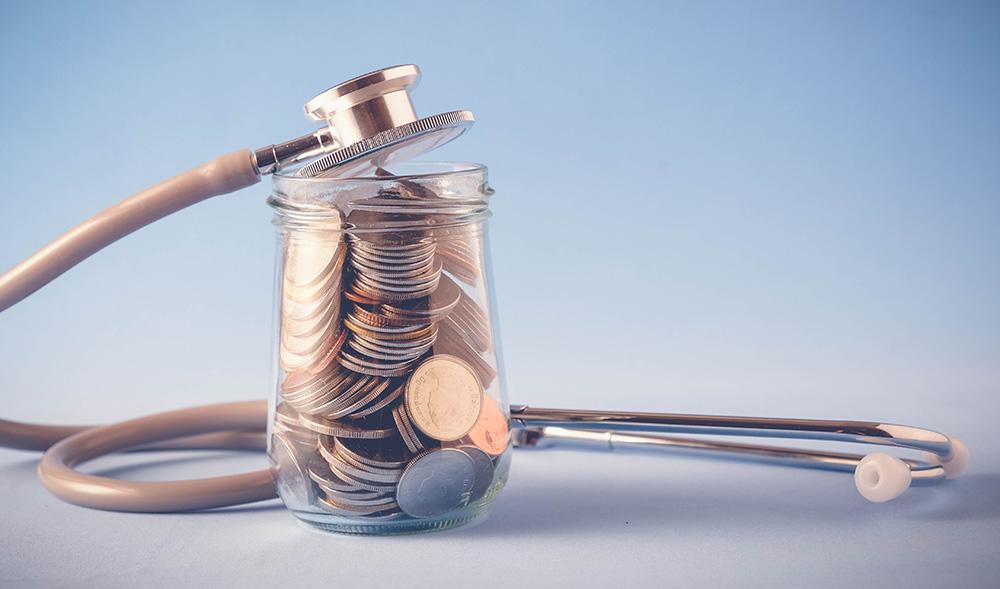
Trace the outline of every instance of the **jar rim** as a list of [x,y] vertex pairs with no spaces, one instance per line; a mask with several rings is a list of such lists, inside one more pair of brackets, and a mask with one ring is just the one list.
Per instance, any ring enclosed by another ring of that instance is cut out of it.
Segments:
[[[288,169],[275,172],[272,176],[275,182],[337,185],[367,183],[383,183],[387,181],[410,180],[428,180],[440,178],[448,178],[466,175],[484,175],[487,171],[487,167],[483,164],[471,162],[418,161],[398,163],[392,166],[396,172],[391,175],[381,176],[321,177],[304,177],[296,175],[297,169]],[[407,169],[416,170],[408,173]]]

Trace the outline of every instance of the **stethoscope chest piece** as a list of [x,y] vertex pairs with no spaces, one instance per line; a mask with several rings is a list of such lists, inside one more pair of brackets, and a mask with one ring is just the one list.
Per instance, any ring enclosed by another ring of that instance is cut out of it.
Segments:
[[368,174],[393,162],[411,159],[451,141],[466,131],[475,121],[473,114],[466,110],[451,111],[423,118],[417,118],[410,93],[420,80],[420,69],[413,64],[390,67],[359,76],[326,90],[307,102],[303,108],[310,119],[327,123],[331,150],[299,169],[296,175],[310,177],[347,177]]

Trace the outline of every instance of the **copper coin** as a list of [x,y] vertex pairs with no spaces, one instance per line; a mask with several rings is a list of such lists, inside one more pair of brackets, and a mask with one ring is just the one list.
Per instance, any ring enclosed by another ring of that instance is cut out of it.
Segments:
[[471,442],[477,447],[491,456],[498,456],[505,451],[509,443],[509,427],[507,418],[500,409],[495,401],[488,396],[484,396],[483,408],[478,420],[468,435]]

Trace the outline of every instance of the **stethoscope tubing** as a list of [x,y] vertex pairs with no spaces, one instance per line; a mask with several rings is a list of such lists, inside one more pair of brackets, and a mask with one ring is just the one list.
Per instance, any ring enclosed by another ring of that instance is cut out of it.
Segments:
[[[854,471],[866,460],[866,455],[728,442],[663,435],[667,432],[682,431],[704,435],[734,435],[813,439],[884,446],[928,452],[926,460],[903,460],[915,484],[932,484],[948,478],[945,464],[956,454],[951,440],[940,433],[915,427],[852,421],[802,420],[654,413],[633,413],[529,408],[517,405],[511,408],[515,444],[522,447],[573,446],[619,450],[691,451],[829,470]],[[234,475],[179,481],[155,482],[125,481],[81,473],[75,467],[104,455],[134,449],[153,450],[176,449],[262,449],[267,420],[267,406],[265,401],[244,401],[170,411],[105,426],[85,428],[43,426],[52,431],[75,432],[50,446],[37,467],[41,481],[50,492],[69,503],[97,509],[134,512],[174,512],[215,508],[275,499],[273,472],[267,469]]]
[[267,406],[265,401],[243,401],[177,410],[124,421],[116,424],[85,429],[57,442],[46,451],[38,467],[38,474],[44,486],[57,497],[76,505],[105,510],[135,512],[173,512],[205,509],[263,501],[277,497],[272,472],[267,469],[233,475],[178,481],[154,482],[134,482],[81,473],[75,468],[86,462],[112,453],[138,448],[152,450],[175,449],[261,449],[267,418]]

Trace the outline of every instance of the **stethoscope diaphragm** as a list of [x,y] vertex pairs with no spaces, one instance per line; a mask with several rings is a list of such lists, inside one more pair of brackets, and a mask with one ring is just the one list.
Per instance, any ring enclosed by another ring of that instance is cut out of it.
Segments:
[[340,149],[328,153],[300,168],[296,175],[308,177],[327,177],[334,176],[355,177],[369,174],[380,168],[384,168],[394,161],[406,161],[433,150],[457,138],[473,125],[475,119],[470,111],[460,110],[447,112],[423,118],[383,131]]
[[298,169],[296,175],[306,177],[329,177],[333,176],[356,177],[370,174],[394,161],[408,160],[448,143],[464,133],[475,121],[473,114],[466,110],[450,111],[423,118],[417,117],[409,94],[421,77],[418,66],[410,64],[390,67],[364,74],[328,89],[308,101],[303,108],[310,119],[327,123],[328,142],[316,157]]

